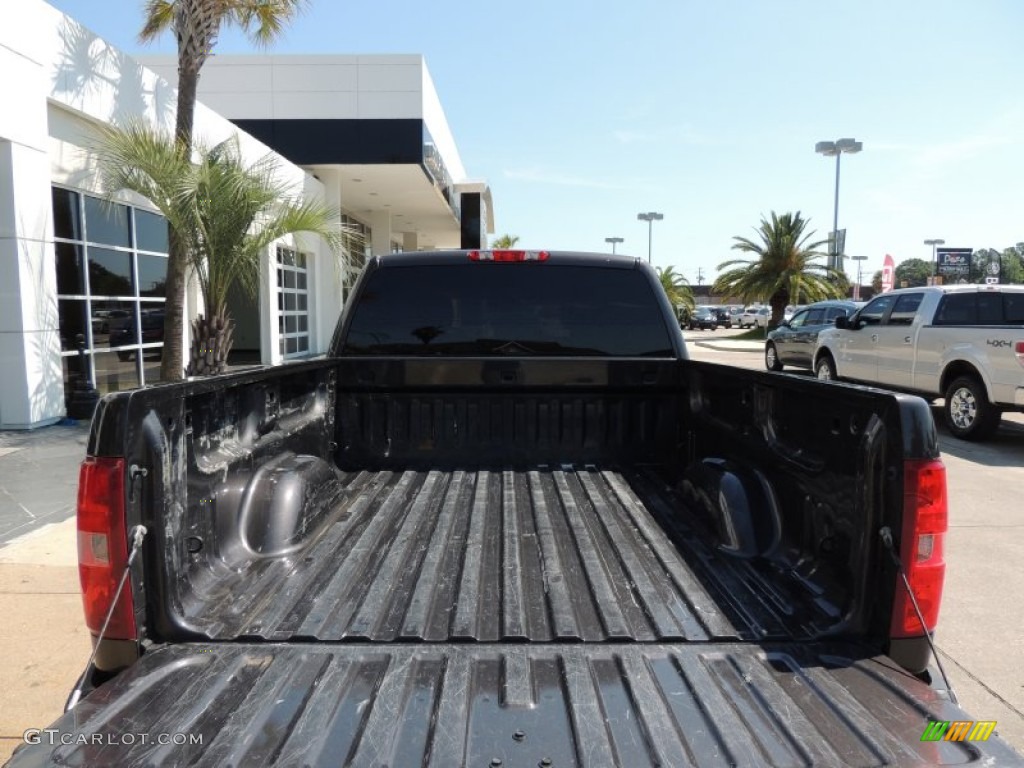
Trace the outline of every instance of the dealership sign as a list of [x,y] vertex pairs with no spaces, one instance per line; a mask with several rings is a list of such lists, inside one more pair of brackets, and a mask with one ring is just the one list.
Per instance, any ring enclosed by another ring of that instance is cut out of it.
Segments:
[[971,258],[973,252],[973,248],[939,248],[936,252],[937,259],[936,274],[942,277],[942,282],[947,284],[954,283],[968,283],[970,279]]
[[882,276],[882,292],[888,292],[894,289],[895,273],[895,261],[891,255],[886,254],[883,265]]

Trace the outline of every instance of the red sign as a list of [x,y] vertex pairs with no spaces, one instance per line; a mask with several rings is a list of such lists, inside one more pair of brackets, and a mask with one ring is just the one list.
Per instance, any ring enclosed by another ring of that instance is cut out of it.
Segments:
[[883,266],[882,275],[882,293],[893,290],[895,277],[895,263],[892,255],[886,254]]

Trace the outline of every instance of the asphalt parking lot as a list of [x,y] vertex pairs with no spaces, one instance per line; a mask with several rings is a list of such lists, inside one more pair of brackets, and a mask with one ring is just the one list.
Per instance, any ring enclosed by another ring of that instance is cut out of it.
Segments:
[[[0,666],[0,764],[21,741],[21,733],[28,727],[45,727],[60,715],[65,700],[89,653],[89,639],[82,620],[76,563],[73,514],[77,467],[84,452],[85,428],[51,427],[37,433],[0,433],[0,651],[6,662]],[[978,719],[997,721],[1000,735],[1024,753],[1024,660],[1019,639],[1024,631],[1024,616],[1015,597],[1024,593],[1024,508],[1019,497],[1024,485],[1024,414],[1007,416],[994,441],[975,445],[954,439],[939,426],[940,445],[947,468],[950,497],[950,528],[946,541],[947,576],[937,644],[962,706]],[[692,359],[765,370],[759,345],[748,351],[722,351],[700,346],[699,342],[726,342],[740,331],[686,332]]]
[[[962,706],[978,719],[998,721],[997,732],[1024,753],[1024,653],[1020,639],[1024,633],[1024,613],[1015,596],[1024,595],[1024,503],[1020,502],[1024,485],[1024,413],[1006,414],[994,440],[979,444],[954,439],[944,427],[940,408],[933,407],[943,460],[946,466],[950,508],[946,550],[947,572],[936,644]],[[723,330],[684,332],[692,359],[765,371],[762,351],[726,351],[702,347],[700,343],[719,343],[742,332]],[[792,371],[793,375],[811,375],[807,372]]]

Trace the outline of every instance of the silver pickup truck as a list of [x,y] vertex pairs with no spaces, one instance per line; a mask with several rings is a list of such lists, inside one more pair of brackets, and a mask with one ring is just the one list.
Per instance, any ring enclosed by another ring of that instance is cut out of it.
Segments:
[[847,379],[911,392],[930,398],[945,397],[944,413],[947,426],[955,436],[973,441],[989,437],[997,429],[1003,410],[1024,410],[1024,286],[986,285],[957,285],[900,289],[878,296],[852,316],[836,318],[836,327],[820,332],[813,361],[818,379]]

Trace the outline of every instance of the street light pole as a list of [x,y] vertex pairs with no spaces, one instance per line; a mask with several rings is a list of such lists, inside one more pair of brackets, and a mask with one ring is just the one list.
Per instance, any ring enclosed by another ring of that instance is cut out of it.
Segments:
[[616,253],[616,244],[624,242],[624,238],[620,237],[606,237],[605,242],[612,244],[612,254],[615,255]]
[[663,220],[664,216],[662,213],[652,212],[645,213],[638,213],[637,218],[638,220],[647,221],[649,229],[648,248],[648,256],[649,264],[652,263],[652,236],[653,222]]
[[928,239],[924,240],[924,245],[930,245],[932,248],[933,276],[937,274],[937,251],[936,249],[938,245],[944,245],[945,243],[944,239]]
[[840,158],[843,153],[851,154],[860,152],[863,147],[863,143],[851,138],[845,138],[834,141],[821,141],[816,143],[815,151],[827,157],[836,156],[834,208],[834,216],[831,243],[832,268],[838,271],[842,269],[842,255],[839,242],[838,215],[840,180]]
[[857,255],[855,256],[851,256],[852,259],[858,262],[857,267],[857,280],[854,291],[853,300],[858,302],[860,298],[862,279],[862,262],[868,258],[866,255]]

